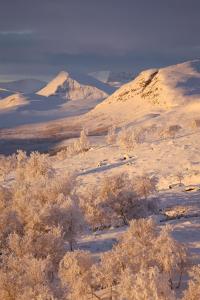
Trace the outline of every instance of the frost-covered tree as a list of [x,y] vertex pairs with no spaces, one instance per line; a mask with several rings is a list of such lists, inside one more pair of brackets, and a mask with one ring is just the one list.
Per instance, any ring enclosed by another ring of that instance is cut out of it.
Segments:
[[128,268],[122,272],[121,277],[119,288],[119,295],[120,293],[119,299],[124,300],[122,299],[135,300],[175,300],[175,296],[174,292],[170,287],[168,283],[168,278],[166,274],[160,272],[157,267],[151,267],[148,269],[142,269],[136,274],[132,273],[132,271]]
[[108,128],[108,131],[106,139],[108,144],[114,144],[116,141],[117,136],[116,134],[116,130],[115,126],[112,126]]
[[108,217],[104,212],[100,205],[100,200],[98,197],[97,187],[95,186],[90,186],[90,188],[85,190],[83,194],[80,197],[80,206],[83,212],[85,218],[91,229],[94,231],[98,229],[102,229],[107,226],[109,226],[109,221]]
[[123,234],[118,244],[109,252],[103,254],[99,267],[100,273],[102,277],[101,281],[104,287],[112,286],[113,287],[120,283],[124,270],[128,269],[132,276],[136,276],[140,270],[150,270],[152,267],[157,268],[158,272],[162,278],[166,278],[166,285],[168,285],[168,289],[174,289],[180,285],[180,279],[177,280],[177,276],[182,276],[183,269],[186,265],[187,259],[187,253],[183,245],[175,241],[171,236],[168,228],[165,228],[161,231],[152,219],[141,219],[139,220],[131,221],[129,229]]
[[13,155],[7,156],[7,157],[2,155],[1,157],[0,155],[0,178],[3,178],[1,179],[6,180],[7,176],[14,170],[15,170],[17,163],[16,156],[14,153]]
[[120,148],[121,148],[127,151],[132,151],[135,147],[135,146],[144,142],[145,138],[146,129],[144,128],[139,127],[133,128],[127,128],[123,127],[120,132],[119,132],[117,141]]
[[90,147],[90,143],[88,137],[88,133],[86,129],[83,129],[80,134],[79,145],[80,148],[82,152],[87,151],[88,151]]
[[67,242],[72,250],[77,237],[80,232],[84,223],[77,198],[74,193],[75,177],[73,174],[69,174],[57,175],[50,163],[49,157],[34,153],[27,157],[22,151],[17,154],[16,179],[8,188],[4,187],[0,188],[0,275],[1,279],[0,288],[0,299],[10,300],[21,299],[31,299],[35,300],[46,299],[62,299],[67,297],[67,291],[63,292],[58,279],[58,270],[59,264],[68,249]]
[[78,154],[81,153],[87,152],[90,148],[90,143],[87,134],[87,132],[84,128],[80,133],[80,137],[73,142],[66,146],[66,148],[60,150],[57,154],[58,159],[62,160],[68,157],[70,157]]
[[48,178],[53,175],[53,169],[50,162],[49,157],[47,154],[41,154],[38,152],[32,152],[28,158],[25,153],[21,151],[19,151],[17,157],[17,161],[16,178],[17,180],[29,182],[27,181],[33,181],[36,179],[40,179],[40,177],[44,177]]
[[192,268],[189,273],[190,277],[190,279],[188,287],[184,294],[183,299],[184,300],[193,300],[200,299],[200,265],[197,265]]
[[122,128],[118,135],[117,142],[120,148],[121,148],[127,151],[131,151],[133,150],[135,146],[135,142],[133,136],[133,130],[130,128]]
[[180,187],[182,183],[183,178],[184,180],[184,175],[182,171],[179,171],[176,173],[176,177],[179,182]]
[[[156,201],[150,200],[142,197],[140,188],[138,183],[137,190],[135,187],[137,179],[130,178],[127,173],[120,173],[120,174],[109,176],[105,176],[98,185],[93,188],[91,192],[87,190],[87,192],[82,196],[81,205],[85,215],[88,222],[92,228],[100,228],[110,226],[128,225],[130,220],[136,218],[145,217],[152,213],[154,213],[156,208]],[[151,194],[149,193],[153,191],[152,182],[150,187],[146,184],[144,187],[146,193]]]
[[0,299],[7,300],[18,300],[16,299],[24,300],[31,299],[35,300],[44,299],[55,299],[59,295],[53,287],[53,283],[51,277],[51,263],[48,258],[44,259],[38,259],[31,255],[27,255],[22,257],[22,258],[11,255],[6,257],[3,256],[3,265],[1,262],[0,273]]
[[139,198],[144,197],[146,200],[148,196],[156,192],[156,188],[157,180],[156,178],[151,178],[147,175],[141,175],[143,176],[139,176],[135,178],[134,177],[133,187]]
[[92,265],[94,264],[94,260],[89,252],[85,251],[79,251],[81,250],[68,253],[64,256],[60,263],[59,270],[59,276],[63,285],[64,289],[68,290],[70,294],[70,299],[74,300],[79,299],[83,300],[94,299],[99,299],[95,296],[96,294],[96,288],[95,283],[93,279]]

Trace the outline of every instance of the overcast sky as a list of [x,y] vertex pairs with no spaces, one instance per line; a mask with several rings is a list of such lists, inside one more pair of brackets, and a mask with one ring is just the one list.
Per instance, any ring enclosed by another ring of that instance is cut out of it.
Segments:
[[18,77],[36,77],[47,78],[64,69],[82,72],[87,72],[99,70],[129,70],[135,72],[151,67],[163,66],[200,57],[200,0],[0,0],[0,80]]

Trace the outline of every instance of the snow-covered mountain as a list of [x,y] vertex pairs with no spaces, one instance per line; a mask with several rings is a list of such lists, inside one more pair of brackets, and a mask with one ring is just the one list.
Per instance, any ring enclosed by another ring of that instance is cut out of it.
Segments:
[[33,93],[37,91],[47,84],[46,83],[46,82],[36,79],[24,79],[15,81],[7,82],[0,82],[0,88],[2,88],[13,92],[26,93]]
[[[97,134],[104,134],[111,125],[118,127],[128,125],[135,126],[139,124],[145,127],[152,123],[158,125],[163,128],[174,124],[183,127],[189,128],[194,121],[199,125],[200,113],[200,60],[196,60],[160,69],[154,69],[143,71],[132,81],[124,85],[111,95],[104,100],[100,100],[90,101],[94,96],[105,95],[104,92],[92,88],[95,93],[90,96],[87,95],[87,101],[81,101],[85,95],[85,90],[82,94],[82,85],[78,83],[76,91],[76,82],[71,85],[66,87],[67,83],[71,82],[67,73],[62,73],[43,89],[40,93],[46,96],[34,95],[28,95],[29,104],[21,106],[15,111],[5,113],[0,110],[0,127],[5,129],[1,129],[1,138],[9,136],[9,138],[24,135],[26,138],[35,136],[43,138],[50,137],[53,131],[54,137],[61,136],[78,136],[80,128],[84,127],[89,128],[90,132]],[[66,99],[77,99],[78,97],[79,101],[66,101]],[[32,126],[26,126],[32,122]],[[55,96],[46,97],[53,94]],[[9,128],[8,132],[5,128]]]
[[39,95],[46,96],[46,97],[53,96],[57,96],[63,99],[70,100],[89,100],[102,99],[107,97],[108,95],[106,92],[94,86],[90,85],[83,84],[72,78],[70,74],[64,71],[62,71],[42,89],[36,93]]
[[17,94],[13,94],[6,97],[0,101],[0,111],[5,109],[16,108],[20,106],[23,106],[28,104],[28,100],[25,97],[25,96],[19,93],[15,93]]
[[91,118],[95,115],[102,115],[114,118],[118,120],[123,120],[132,121],[149,113],[157,111],[159,113],[162,111],[170,111],[177,110],[182,108],[185,109],[185,113],[193,108],[194,108],[194,112],[200,110],[200,60],[196,60],[160,69],[154,69],[143,71],[132,81],[124,85],[113,94],[97,106],[89,113]]
[[134,78],[134,74],[130,72],[122,72],[104,71],[96,71],[98,72],[94,72],[90,73],[90,75],[99,80],[110,85],[111,86],[118,88],[122,86],[124,84],[130,81]]

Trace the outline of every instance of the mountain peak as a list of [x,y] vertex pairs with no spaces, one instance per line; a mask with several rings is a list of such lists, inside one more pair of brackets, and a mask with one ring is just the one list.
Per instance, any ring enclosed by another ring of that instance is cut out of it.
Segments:
[[62,70],[64,71],[60,71],[55,78],[59,78],[65,80],[67,80],[70,76],[70,74],[66,71]]
[[56,96],[63,99],[70,100],[82,100],[86,99],[90,100],[99,99],[103,99],[107,97],[107,94],[102,90],[90,85],[83,84],[71,77],[69,73],[65,71],[61,71],[56,77],[47,84],[44,88],[37,92],[38,95],[46,96],[47,97],[52,96]]

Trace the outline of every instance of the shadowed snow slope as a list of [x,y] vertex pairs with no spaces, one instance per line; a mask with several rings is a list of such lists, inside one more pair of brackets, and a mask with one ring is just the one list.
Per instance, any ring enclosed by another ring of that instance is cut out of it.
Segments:
[[0,88],[3,88],[13,92],[28,93],[33,93],[37,91],[47,84],[46,83],[46,82],[40,80],[34,79],[21,79],[23,80],[19,80],[10,82],[0,82]]
[[38,95],[47,96],[45,97],[51,96],[55,96],[55,95],[67,100],[82,100],[87,99],[87,100],[91,99],[91,100],[107,98],[108,94],[94,86],[82,84],[70,77],[69,73],[62,71],[51,81],[42,89],[37,93]]

